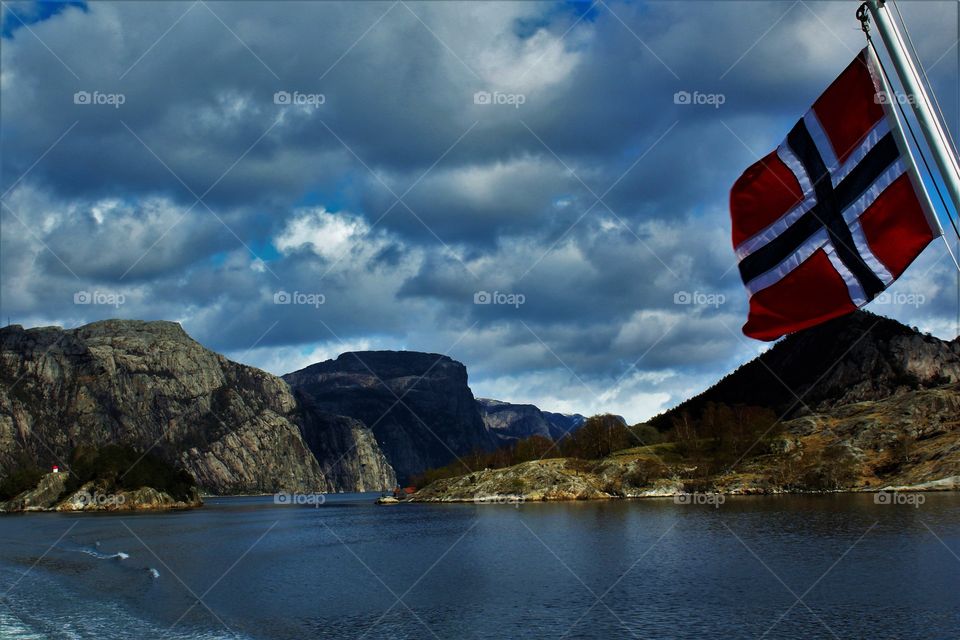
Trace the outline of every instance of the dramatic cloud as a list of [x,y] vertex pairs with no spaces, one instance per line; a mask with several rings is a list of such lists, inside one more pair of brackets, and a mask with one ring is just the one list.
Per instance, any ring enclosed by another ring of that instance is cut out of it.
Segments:
[[[790,125],[864,44],[852,4],[803,2],[430,3],[426,2],[298,3],[199,2],[4,3],[0,68],[1,315],[16,323],[76,325],[110,316],[179,320],[198,341],[279,374],[351,349],[412,349],[449,354],[467,364],[476,394],[583,413],[613,411],[639,421],[699,390],[766,347],[740,334],[747,304],[729,244],[727,190],[743,169],[775,146]],[[874,309],[948,338],[956,334],[957,284],[942,243],[932,246]],[[903,8],[952,128],[957,110],[956,3],[912,2]]]

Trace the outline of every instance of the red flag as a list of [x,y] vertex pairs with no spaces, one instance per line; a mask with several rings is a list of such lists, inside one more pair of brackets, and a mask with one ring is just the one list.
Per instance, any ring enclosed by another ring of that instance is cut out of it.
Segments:
[[747,169],[732,187],[730,199],[733,242],[742,279],[750,295],[749,318],[742,331],[748,336],[768,341],[848,313],[868,303],[898,278],[928,244],[941,233],[910,154],[900,134],[898,120],[875,58],[864,49],[796,124],[778,148]]

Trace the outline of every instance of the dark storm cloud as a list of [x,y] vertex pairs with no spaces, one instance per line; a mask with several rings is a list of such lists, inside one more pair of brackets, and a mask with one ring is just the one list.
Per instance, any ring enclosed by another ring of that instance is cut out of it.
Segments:
[[[179,319],[200,342],[281,373],[346,348],[407,348],[450,353],[468,363],[477,392],[583,411],[611,409],[639,418],[702,386],[761,348],[738,335],[746,304],[728,241],[727,190],[743,168],[774,147],[788,127],[863,44],[850,4],[765,2],[557,4],[553,3],[103,3],[51,12],[18,3],[5,8],[0,117],[3,204],[1,314],[25,323],[77,323],[112,316]],[[939,248],[930,250],[898,287],[924,296],[923,306],[891,303],[879,312],[949,332],[952,278]],[[918,45],[949,110],[956,84],[952,3],[922,2],[904,7],[909,22],[926,35]],[[124,296],[122,305],[74,303],[82,292]],[[523,296],[521,304],[475,304],[482,292]],[[710,104],[676,104],[676,92],[712,96]],[[76,104],[77,91],[106,100],[108,104]],[[277,294],[299,295],[303,303],[277,303]],[[16,28],[15,11],[31,28]]]

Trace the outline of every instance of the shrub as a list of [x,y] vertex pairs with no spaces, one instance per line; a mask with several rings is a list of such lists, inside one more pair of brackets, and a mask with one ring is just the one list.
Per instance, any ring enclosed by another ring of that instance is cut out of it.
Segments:
[[83,484],[90,481],[103,481],[120,490],[134,490],[144,487],[150,487],[168,494],[177,499],[184,500],[189,498],[195,487],[194,479],[186,472],[175,468],[149,453],[142,453],[130,447],[121,445],[108,445],[99,449],[85,446],[77,447],[72,454],[70,466],[71,475],[67,485],[67,491],[76,491]]
[[662,463],[656,460],[651,460],[643,459],[637,461],[631,470],[623,476],[623,480],[626,485],[639,488],[650,485],[656,480],[666,477],[669,472],[668,468]]
[[474,451],[442,467],[429,469],[410,477],[408,482],[413,486],[422,488],[438,480],[458,477],[479,470],[505,468],[528,461],[541,459],[550,455],[559,455],[560,451],[553,441],[543,436],[535,435],[499,448],[493,451]]
[[663,441],[663,435],[652,425],[640,423],[629,428],[634,441],[638,445],[650,445],[657,444]]
[[0,483],[0,501],[6,501],[20,494],[37,486],[45,472],[37,466],[33,461],[24,456],[19,459],[13,469]]
[[811,466],[807,468],[801,479],[802,488],[814,491],[826,491],[844,489],[853,485],[858,478],[860,471],[860,461],[853,451],[848,447],[841,444],[833,444],[825,448]]
[[565,457],[572,457],[584,459],[600,459],[608,456],[613,452],[633,446],[635,441],[629,429],[619,416],[608,414],[589,417],[580,428],[560,441],[561,451]]

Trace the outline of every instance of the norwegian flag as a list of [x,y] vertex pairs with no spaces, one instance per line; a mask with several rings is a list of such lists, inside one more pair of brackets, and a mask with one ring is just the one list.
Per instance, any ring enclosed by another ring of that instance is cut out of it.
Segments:
[[742,279],[750,295],[749,316],[743,330],[747,336],[768,341],[848,313],[868,303],[897,279],[929,243],[941,233],[919,175],[900,132],[898,120],[875,57],[865,48],[800,119],[777,149],[747,169],[731,189],[732,237]]

